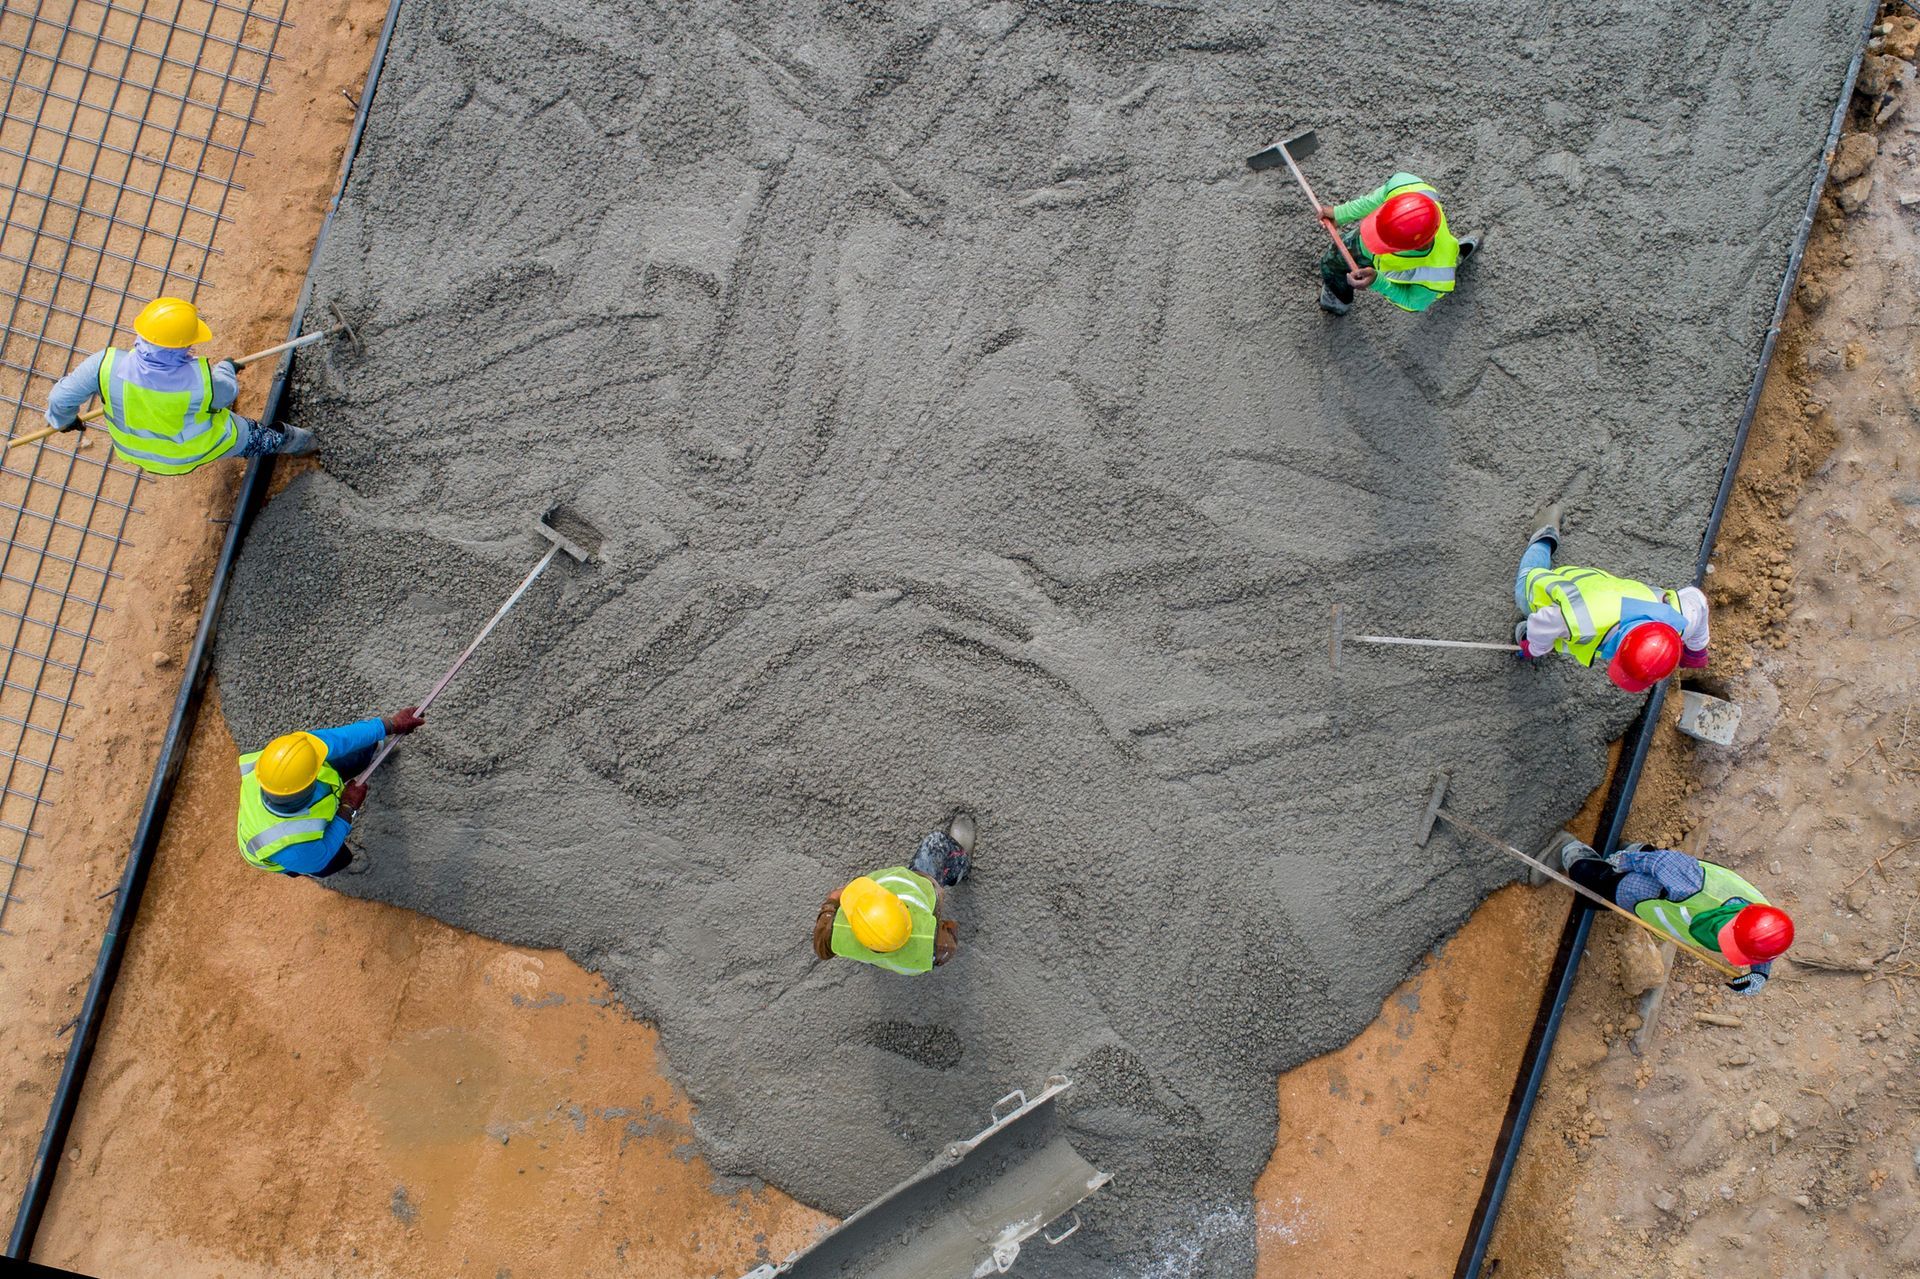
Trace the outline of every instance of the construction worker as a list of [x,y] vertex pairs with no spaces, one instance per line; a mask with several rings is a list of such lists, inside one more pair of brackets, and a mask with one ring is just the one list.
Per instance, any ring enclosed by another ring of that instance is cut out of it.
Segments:
[[1680,667],[1699,668],[1708,665],[1709,611],[1705,595],[1693,585],[1666,591],[1595,569],[1571,566],[1555,569],[1552,562],[1560,539],[1561,506],[1556,502],[1541,511],[1517,572],[1514,595],[1517,608],[1527,616],[1515,626],[1514,639],[1522,661],[1541,657],[1556,649],[1587,667],[1602,659],[1609,678],[1624,691],[1639,694]]
[[191,353],[193,344],[210,341],[212,334],[191,302],[164,296],[148,304],[135,319],[136,342],[130,352],[111,347],[91,355],[56,384],[48,397],[46,423],[64,432],[85,429],[77,414],[89,399],[98,395],[116,454],[147,472],[163,475],[184,475],[215,459],[276,453],[298,455],[314,452],[313,433],[298,427],[270,428],[231,412],[239,391],[233,361],[210,362]]
[[813,933],[814,953],[823,961],[840,955],[905,975],[923,973],[948,962],[957,950],[956,923],[938,913],[944,890],[960,882],[969,871],[976,832],[974,818],[964,813],[955,816],[945,830],[932,831],[922,840],[909,867],[891,867],[856,878],[826,898],[819,911]]
[[1361,270],[1352,273],[1339,249],[1331,246],[1321,260],[1320,307],[1333,315],[1347,315],[1358,288],[1369,288],[1405,311],[1422,312],[1456,287],[1456,268],[1478,249],[1478,237],[1453,238],[1434,188],[1413,173],[1397,172],[1378,188],[1364,196],[1337,206],[1320,206],[1320,221],[1341,237]]
[[324,878],[345,869],[353,859],[344,842],[367,795],[364,781],[342,782],[366,766],[385,737],[409,734],[426,722],[416,707],[408,707],[382,718],[370,718],[336,728],[291,733],[275,738],[263,750],[239,757],[241,779],[237,836],[242,856],[255,867],[274,872]]
[[[1756,995],[1767,982],[1773,961],[1788,950],[1795,936],[1791,917],[1773,905],[1753,885],[1729,869],[1671,849],[1653,849],[1643,843],[1632,844],[1603,859],[1589,846],[1570,837],[1560,850],[1561,866],[1570,879],[1652,924],[1678,940],[1698,946],[1750,971],[1726,984],[1741,995]],[[1582,898],[1576,898],[1586,910],[1594,908]]]

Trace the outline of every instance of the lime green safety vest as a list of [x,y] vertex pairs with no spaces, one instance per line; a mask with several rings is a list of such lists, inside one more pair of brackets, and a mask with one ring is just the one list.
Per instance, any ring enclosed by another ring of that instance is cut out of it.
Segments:
[[908,908],[911,921],[910,939],[901,949],[884,954],[870,951],[855,938],[844,909],[836,911],[833,922],[831,948],[833,954],[871,964],[905,975],[925,973],[933,967],[934,943],[937,921],[935,913],[936,893],[932,881],[902,866],[872,872],[870,877],[883,887],[896,894]]
[[213,391],[209,361],[199,357],[191,362],[199,377],[184,390],[156,390],[113,375],[121,351],[108,347],[100,368],[99,394],[116,453],[149,472],[172,475],[185,474],[227,453],[237,441],[237,432],[228,409],[210,409]]
[[1458,241],[1451,235],[1435,189],[1423,181],[1395,188],[1387,198],[1409,193],[1424,193],[1432,196],[1440,216],[1433,243],[1424,253],[1410,254],[1394,252],[1374,255],[1373,265],[1381,278],[1404,284],[1413,284],[1441,294],[1453,291],[1456,285],[1456,272],[1460,256]]
[[1555,642],[1554,649],[1568,654],[1584,666],[1591,666],[1609,632],[1621,621],[1624,602],[1630,599],[1664,604],[1679,613],[1679,599],[1673,591],[1660,591],[1639,581],[1613,576],[1597,569],[1570,567],[1559,569],[1536,569],[1529,572],[1525,581],[1530,609],[1537,609],[1553,604],[1559,608],[1569,628],[1570,637]]
[[240,850],[246,861],[259,868],[279,873],[283,870],[273,859],[277,853],[294,845],[323,839],[330,823],[338,811],[342,777],[331,765],[323,762],[318,779],[325,788],[323,795],[303,814],[287,817],[268,808],[260,785],[254,775],[254,766],[261,752],[240,756],[241,783],[237,835]]
[[1712,863],[1702,862],[1703,888],[1678,903],[1657,898],[1640,903],[1634,910],[1637,915],[1679,940],[1693,942],[1716,954],[1720,953],[1718,931],[1741,907],[1727,905],[1732,899],[1740,899],[1743,904],[1770,904],[1756,888],[1734,872]]

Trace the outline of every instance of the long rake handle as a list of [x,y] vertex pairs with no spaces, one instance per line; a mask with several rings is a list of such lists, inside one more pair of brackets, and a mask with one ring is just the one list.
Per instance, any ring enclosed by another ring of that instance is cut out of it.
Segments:
[[1286,147],[1282,144],[1279,148],[1289,170],[1301,188],[1313,210],[1317,221],[1327,232],[1352,272],[1358,273],[1361,268],[1337,231],[1319,219],[1320,202]]
[[1362,635],[1352,635],[1345,638],[1368,643],[1391,645],[1487,649],[1505,651],[1518,651],[1520,646],[1516,644],[1491,642]]
[[[502,605],[449,669],[443,674],[417,708],[422,714],[427,710],[501,621],[517,604],[525,593],[552,562],[560,548],[556,545],[551,547]],[[400,741],[397,736],[386,737],[369,763],[353,780],[365,783]]]
[[1511,855],[1591,901],[1623,917],[1664,943],[1673,944],[1702,962],[1732,977],[1742,976],[1741,972],[1701,948],[1675,937],[1518,849],[1443,807],[1437,810],[1439,816],[1453,825],[1477,836],[1486,843]]
[[[232,361],[236,367],[244,367],[268,356],[310,345],[344,331],[338,327],[304,335],[238,358]],[[8,450],[44,439],[60,432],[60,428],[46,427],[8,441]],[[99,420],[104,414],[104,406],[97,406],[78,415],[76,420],[83,423]]]

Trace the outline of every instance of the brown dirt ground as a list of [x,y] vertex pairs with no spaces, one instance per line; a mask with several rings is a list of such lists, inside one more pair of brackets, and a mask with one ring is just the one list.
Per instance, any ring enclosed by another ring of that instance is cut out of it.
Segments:
[[[1638,1015],[1631,997],[1659,967],[1631,931],[1602,920],[1577,987],[1491,1256],[1502,1279],[1719,1273],[1876,1278],[1920,1272],[1920,1104],[1913,1064],[1920,1033],[1910,998],[1920,971],[1909,945],[1920,910],[1919,832],[1912,817],[1920,728],[1911,723],[1920,640],[1908,602],[1920,588],[1913,429],[1920,406],[1920,316],[1916,316],[1920,230],[1900,194],[1915,195],[1912,161],[1920,147],[1920,92],[1897,81],[1906,72],[1894,59],[1868,65],[1848,130],[1879,138],[1868,189],[1842,165],[1825,203],[1717,552],[1712,579],[1720,689],[1744,707],[1742,733],[1731,750],[1697,744],[1670,729],[1659,736],[1629,835],[1688,848],[1736,867],[1796,915],[1799,938],[1766,991],[1747,1001],[1680,964],[1642,1054],[1633,1051]],[[1920,22],[1892,9],[1886,51],[1912,61]]]

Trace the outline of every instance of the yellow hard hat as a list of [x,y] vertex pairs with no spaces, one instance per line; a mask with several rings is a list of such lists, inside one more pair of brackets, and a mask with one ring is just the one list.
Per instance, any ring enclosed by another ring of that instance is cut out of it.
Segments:
[[161,297],[147,304],[137,316],[134,324],[135,332],[141,337],[157,346],[168,348],[183,348],[212,339],[212,334],[192,303],[179,298]]
[[903,948],[910,939],[912,923],[909,910],[899,897],[869,877],[861,876],[848,883],[842,893],[841,904],[856,939],[866,949],[878,954],[889,953]]
[[254,775],[265,793],[276,798],[292,798],[304,795],[317,779],[326,753],[325,743],[314,734],[302,731],[280,736],[268,744],[256,761]]

